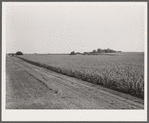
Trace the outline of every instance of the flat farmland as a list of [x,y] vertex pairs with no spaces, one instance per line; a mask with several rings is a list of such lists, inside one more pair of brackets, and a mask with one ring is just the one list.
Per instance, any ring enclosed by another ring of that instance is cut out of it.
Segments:
[[118,53],[112,54],[113,53],[105,55],[104,54],[100,55],[61,55],[41,54],[26,54],[22,56],[18,56],[28,62],[48,69],[69,76],[86,81],[92,83],[96,84],[101,85],[108,88],[122,92],[144,99],[144,53]]
[[55,72],[40,66],[36,64],[36,65],[31,64],[17,57],[6,56],[6,109],[144,109],[144,100],[124,93],[95,84],[72,77]]

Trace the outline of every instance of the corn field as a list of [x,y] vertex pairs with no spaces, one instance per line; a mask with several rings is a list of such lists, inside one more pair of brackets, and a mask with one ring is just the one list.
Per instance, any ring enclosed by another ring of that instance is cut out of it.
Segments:
[[132,95],[140,98],[144,99],[144,54],[142,53],[118,53],[120,54],[106,55],[65,55],[35,54],[31,54],[20,56],[19,57],[33,64],[44,67],[53,71],[60,73],[86,81],[106,87],[112,89]]

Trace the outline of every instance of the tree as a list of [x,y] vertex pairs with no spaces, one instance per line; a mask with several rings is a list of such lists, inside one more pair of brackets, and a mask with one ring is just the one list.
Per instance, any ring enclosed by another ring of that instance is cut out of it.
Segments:
[[105,53],[108,53],[108,51],[109,50],[105,49]]
[[98,48],[97,51],[99,53],[103,52],[102,51],[102,49]]
[[17,51],[15,55],[22,55],[24,54],[20,51],[18,51],[18,53]]
[[73,51],[69,54],[72,55],[76,55],[74,51]]
[[96,53],[96,50],[93,50],[93,53]]

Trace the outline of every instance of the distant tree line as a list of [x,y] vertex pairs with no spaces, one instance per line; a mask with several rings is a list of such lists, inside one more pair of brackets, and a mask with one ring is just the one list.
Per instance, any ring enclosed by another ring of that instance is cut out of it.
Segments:
[[10,53],[7,55],[12,56],[19,55],[23,55],[23,52],[19,51],[15,52],[17,53]]
[[[105,49],[98,48],[97,50],[93,50],[92,52],[86,52],[82,53],[82,55],[89,55],[103,53],[111,53],[120,52],[122,51],[117,51],[110,49],[109,48]],[[71,55],[81,54],[80,52],[76,52],[76,54],[73,50],[70,54]]]
[[96,52],[96,50],[93,50],[93,53],[113,53],[117,51],[107,48],[108,49],[102,49],[98,48]]

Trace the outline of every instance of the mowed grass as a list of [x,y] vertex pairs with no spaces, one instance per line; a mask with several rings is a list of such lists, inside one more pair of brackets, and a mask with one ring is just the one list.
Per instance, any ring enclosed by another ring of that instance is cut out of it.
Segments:
[[99,55],[52,55],[34,54],[19,56],[20,57],[33,64],[44,67],[51,70],[70,76],[86,81],[96,84],[102,85],[109,88],[120,91],[121,92],[127,93],[134,96],[144,99],[144,53],[117,53],[119,54]]

